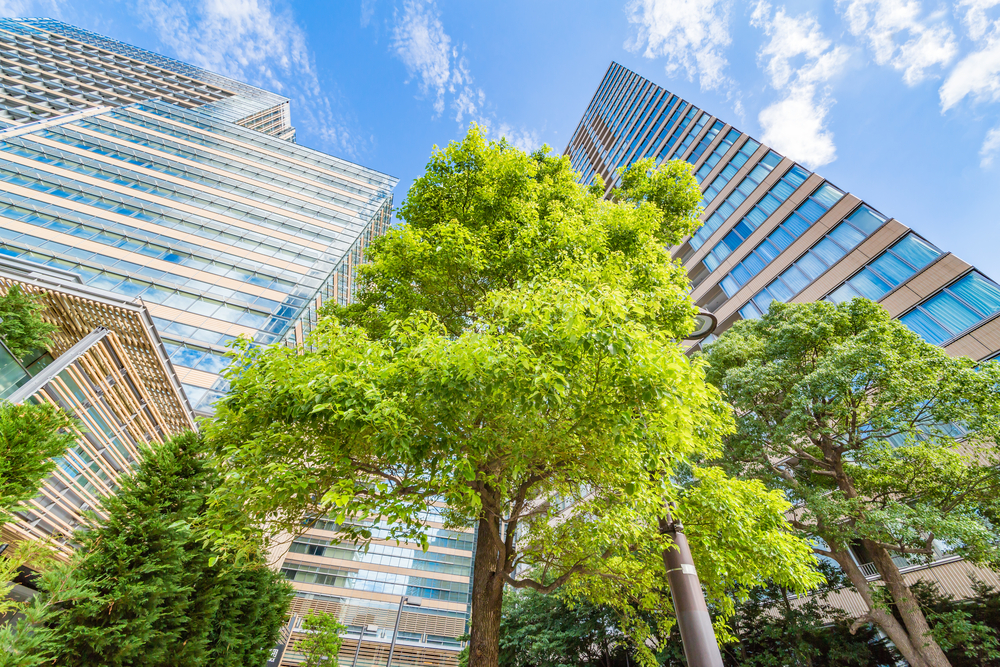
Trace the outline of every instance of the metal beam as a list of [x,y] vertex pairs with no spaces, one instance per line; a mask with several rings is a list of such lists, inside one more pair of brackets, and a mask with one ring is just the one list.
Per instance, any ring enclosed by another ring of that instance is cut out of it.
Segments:
[[83,338],[64,353],[60,355],[51,363],[34,376],[7,399],[11,403],[17,404],[23,402],[40,390],[54,378],[69,366],[94,345],[100,341],[111,331],[104,327],[99,327]]

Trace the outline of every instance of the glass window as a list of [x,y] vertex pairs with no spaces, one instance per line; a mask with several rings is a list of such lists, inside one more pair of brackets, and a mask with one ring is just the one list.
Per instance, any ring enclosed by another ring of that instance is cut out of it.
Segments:
[[742,318],[746,320],[753,319],[759,319],[762,315],[752,301],[739,311]]
[[1000,311],[1000,288],[977,273],[971,273],[949,289],[975,309],[984,317]]
[[913,275],[914,271],[912,268],[890,252],[886,252],[869,264],[878,274],[889,282],[895,287]]
[[720,283],[723,290],[727,296],[731,296],[737,292],[740,286],[732,276],[727,274]]
[[806,200],[798,209],[798,213],[811,223],[814,223],[825,213],[826,209],[816,202],[812,200]]
[[945,330],[927,315],[918,309],[916,309],[900,318],[900,319],[906,326],[929,342],[939,345],[951,337],[951,334]]
[[862,296],[848,284],[845,284],[825,298],[828,300],[838,304]]
[[851,279],[850,283],[861,295],[874,301],[876,301],[886,294],[891,289],[890,285],[881,279],[868,269],[865,269]]
[[812,248],[812,251],[818,255],[826,264],[831,266],[839,260],[845,253],[844,249],[839,245],[829,238],[824,238]]
[[846,223],[841,223],[828,234],[832,238],[838,242],[844,249],[852,249],[863,241],[867,236],[850,224]]
[[914,267],[918,269],[922,268],[936,258],[941,254],[937,249],[917,237],[911,233],[898,242],[892,249],[894,253]]
[[821,260],[813,252],[808,252],[796,262],[796,266],[812,280],[818,278],[826,269],[828,265]]
[[791,290],[795,294],[806,288],[812,280],[801,271],[794,264],[782,274],[781,278]]
[[886,218],[876,213],[867,206],[863,205],[848,218],[854,225],[869,235],[881,226],[886,220]]
[[938,322],[952,333],[956,334],[972,326],[981,321],[982,317],[946,290],[933,297],[924,303],[922,308],[927,312]]
[[794,293],[790,291],[788,287],[783,284],[780,280],[777,280],[767,287],[776,301],[786,302],[794,296]]
[[843,197],[843,193],[828,183],[824,183],[812,196],[821,205],[826,209],[829,209]]
[[770,303],[774,301],[774,298],[766,288],[760,293],[753,300],[761,312],[764,313],[768,312]]

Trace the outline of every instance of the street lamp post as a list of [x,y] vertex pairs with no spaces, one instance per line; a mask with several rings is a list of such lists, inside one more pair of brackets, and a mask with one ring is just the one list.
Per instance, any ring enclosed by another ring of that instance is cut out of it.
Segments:
[[391,644],[386,667],[391,667],[394,650],[397,639],[402,610],[404,605],[413,606],[421,606],[421,600],[418,598],[412,598],[405,596],[401,596]]
[[356,667],[357,662],[359,655],[360,649],[365,632],[377,632],[379,626],[375,625],[362,625],[360,631],[355,653],[350,667]]
[[691,667],[724,667],[707,606],[687,540],[680,522],[674,519],[667,508],[665,517],[660,519],[660,529],[662,533],[670,535],[674,543],[674,548],[667,548],[663,555],[675,612],[687,663]]

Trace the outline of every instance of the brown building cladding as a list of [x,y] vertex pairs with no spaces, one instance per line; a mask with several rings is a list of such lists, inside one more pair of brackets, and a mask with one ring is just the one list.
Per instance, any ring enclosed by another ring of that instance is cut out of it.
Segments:
[[980,361],[1000,352],[1000,287],[957,257],[933,247],[912,230],[743,133],[618,64],[612,62],[565,151],[586,184],[599,174],[611,189],[617,182],[616,170],[644,157],[689,161],[704,195],[703,228],[671,251],[689,271],[695,303],[719,318],[719,334],[738,319],[758,316],[772,300],[803,302],[821,299],[841,300],[850,296],[869,296],[928,340],[941,345],[951,354],[965,354]]

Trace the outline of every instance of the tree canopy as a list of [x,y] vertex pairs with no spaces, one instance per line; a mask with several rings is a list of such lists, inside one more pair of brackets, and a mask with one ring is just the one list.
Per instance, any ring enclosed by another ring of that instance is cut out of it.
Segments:
[[[775,304],[762,319],[738,322],[706,350],[710,378],[737,410],[737,431],[726,440],[725,459],[734,473],[758,478],[797,504],[791,523],[815,544],[814,552],[838,562],[870,610],[857,623],[877,622],[913,667],[949,664],[930,634],[927,622],[899,572],[900,558],[925,563],[945,549],[979,563],[997,563],[998,536],[985,517],[995,516],[1000,497],[1000,455],[995,444],[1000,425],[1000,364],[950,357],[943,349],[927,343],[873,302],[858,298],[847,303]],[[869,582],[851,554],[880,574],[879,583]],[[883,596],[899,614],[902,621],[895,619]]]
[[[803,545],[786,533],[781,517],[788,504],[762,486],[723,479],[718,470],[691,467],[696,461],[717,454],[720,436],[732,428],[731,414],[717,391],[705,383],[703,366],[685,356],[677,342],[692,328],[695,311],[687,294],[686,274],[665,249],[696,228],[700,196],[688,164],[641,161],[627,171],[612,202],[579,185],[567,159],[542,151],[527,155],[504,142],[490,142],[474,127],[465,139],[433,153],[425,174],[413,184],[399,213],[404,222],[370,245],[356,305],[330,309],[302,348],[261,348],[240,340],[229,376],[233,387],[206,433],[219,452],[228,481],[218,501],[239,508],[250,524],[297,532],[314,515],[332,515],[349,539],[370,539],[364,520],[387,521],[393,537],[425,543],[423,517],[431,504],[444,501],[449,524],[479,528],[473,580],[472,663],[496,665],[501,604],[505,585],[550,591],[577,578],[596,593],[601,581],[632,582],[600,589],[642,598],[642,587],[660,583],[643,565],[670,544],[654,527],[667,500],[706,514],[692,524],[709,526],[699,546],[707,577],[753,578],[761,571],[801,582],[810,580]],[[752,522],[729,528],[719,512],[736,507],[739,496]],[[726,539],[767,557],[749,559],[722,552]],[[685,487],[678,480],[686,476],[699,481]]]

